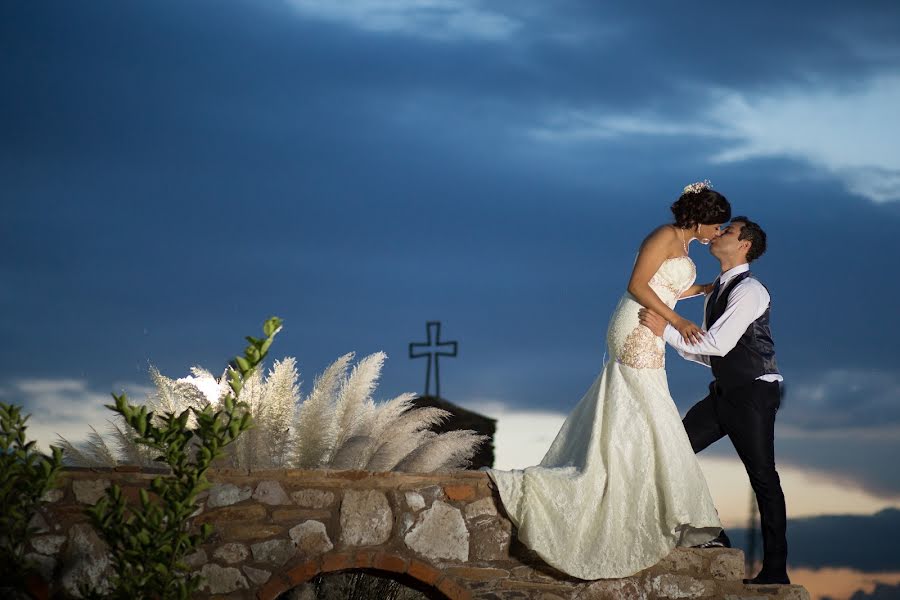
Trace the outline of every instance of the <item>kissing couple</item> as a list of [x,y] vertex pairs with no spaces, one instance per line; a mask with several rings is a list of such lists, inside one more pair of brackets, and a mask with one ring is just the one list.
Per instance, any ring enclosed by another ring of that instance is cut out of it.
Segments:
[[[730,203],[706,181],[688,185],[671,207],[675,222],[656,228],[642,243],[626,290],[610,319],[606,338],[610,359],[566,420],[540,464],[520,471],[487,470],[497,487],[506,512],[518,529],[518,539],[558,570],[585,580],[628,577],[657,563],[676,547],[730,547],[695,454],[728,435],[747,472],[760,509],[764,551],[763,566],[758,575],[744,583],[788,584],[785,502],[774,460],[774,424],[781,397],[781,376],[777,368],[769,320],[771,299],[766,287],[753,276],[748,266],[766,251],[766,235],[760,226],[746,217],[732,217]],[[685,358],[711,368],[714,379],[705,398],[692,407],[682,421],[669,391],[665,369],[665,343],[672,345]],[[712,284],[695,285],[696,269],[688,251],[693,240],[709,245],[711,254],[720,261],[721,273]],[[705,296],[704,322],[702,328],[673,311],[678,299]]]

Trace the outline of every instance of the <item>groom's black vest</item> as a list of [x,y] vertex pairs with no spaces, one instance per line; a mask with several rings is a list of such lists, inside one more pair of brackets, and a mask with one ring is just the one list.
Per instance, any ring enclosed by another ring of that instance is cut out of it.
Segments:
[[[713,373],[717,383],[725,390],[741,387],[766,374],[778,374],[778,370],[775,357],[774,344],[770,329],[770,305],[762,315],[750,324],[734,348],[723,357],[711,356],[710,361]],[[724,313],[730,293],[744,279],[751,277],[751,273],[747,271],[736,276],[724,287],[720,289],[718,296],[711,299],[706,308],[706,325],[708,329]]]

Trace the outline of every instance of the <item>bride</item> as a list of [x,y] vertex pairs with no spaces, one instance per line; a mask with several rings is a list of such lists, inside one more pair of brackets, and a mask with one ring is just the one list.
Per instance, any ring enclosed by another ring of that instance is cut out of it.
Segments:
[[687,186],[672,207],[675,223],[657,228],[642,243],[627,289],[610,319],[607,335],[609,361],[565,422],[540,465],[512,471],[488,470],[498,489],[506,512],[518,529],[518,539],[555,568],[583,580],[626,577],[655,564],[677,546],[698,546],[717,537],[722,528],[703,476],[669,391],[664,366],[665,342],[638,322],[638,310],[643,306],[664,317],[690,342],[702,333],[696,325],[673,311],[677,300],[709,292],[711,286],[695,285],[696,269],[687,252],[694,239],[706,244],[730,218],[730,203],[705,181]]

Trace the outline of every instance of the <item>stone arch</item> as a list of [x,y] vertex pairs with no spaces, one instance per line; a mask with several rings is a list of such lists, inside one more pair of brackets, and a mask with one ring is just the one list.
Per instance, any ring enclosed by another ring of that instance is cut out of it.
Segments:
[[444,573],[433,565],[417,558],[409,558],[400,553],[377,550],[348,550],[329,553],[321,557],[314,558],[293,566],[280,575],[274,576],[257,593],[258,600],[274,600],[284,593],[303,583],[310,581],[319,575],[357,570],[362,570],[391,576],[401,582],[405,579],[412,580],[425,587],[435,590],[449,600],[471,600],[472,594],[460,580]]

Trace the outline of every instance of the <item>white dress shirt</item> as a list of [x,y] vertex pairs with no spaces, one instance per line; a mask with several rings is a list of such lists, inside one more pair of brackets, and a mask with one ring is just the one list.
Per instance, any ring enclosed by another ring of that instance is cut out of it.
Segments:
[[[700,342],[696,344],[686,343],[679,332],[672,325],[667,324],[663,336],[666,342],[672,346],[686,359],[705,365],[710,366],[709,356],[724,356],[734,348],[751,323],[764,314],[770,303],[770,295],[764,286],[752,277],[747,277],[738,283],[730,293],[723,314],[710,326],[704,321],[705,331]],[[724,290],[730,281],[736,276],[749,270],[749,264],[743,263],[719,275],[720,290]],[[766,374],[756,379],[770,382],[784,380],[780,374]],[[707,294],[704,305],[704,316],[710,296]]]

